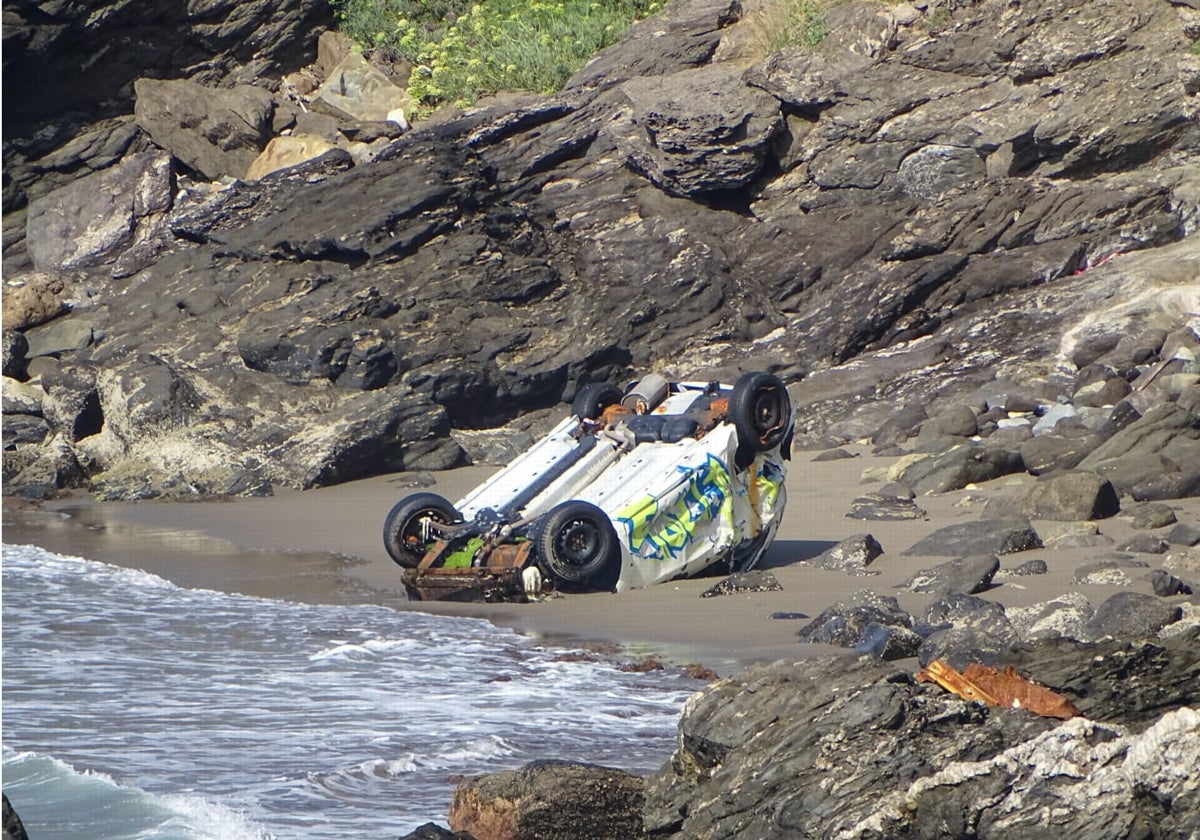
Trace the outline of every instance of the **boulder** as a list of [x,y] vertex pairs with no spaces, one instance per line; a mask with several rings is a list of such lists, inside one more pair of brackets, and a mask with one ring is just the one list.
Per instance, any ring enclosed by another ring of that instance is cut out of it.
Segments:
[[1083,629],[1084,640],[1097,640],[1111,638],[1121,641],[1133,641],[1152,637],[1165,626],[1179,620],[1181,616],[1180,606],[1163,601],[1159,597],[1132,592],[1118,592],[1102,602]]
[[270,140],[262,152],[250,165],[244,176],[246,180],[258,180],[280,170],[295,166],[317,157],[334,148],[334,144],[325,138],[310,134],[294,134],[292,135],[275,137]]
[[1020,638],[1007,617],[1003,605],[960,592],[952,591],[935,598],[926,606],[924,617],[927,626],[936,629],[926,635],[917,653],[918,660],[924,667],[934,660],[942,660],[961,671],[971,662],[994,665],[1005,661],[1006,654]]
[[910,498],[900,498],[877,493],[871,493],[853,499],[849,512],[845,515],[849,518],[879,521],[887,521],[924,519],[929,515]]
[[312,108],[346,122],[394,121],[408,128],[404,115],[412,110],[413,103],[406,90],[394,84],[390,78],[358,52],[350,51],[328,74],[325,81],[312,96]]
[[1181,522],[1176,524],[1166,536],[1167,541],[1172,545],[1179,546],[1193,546],[1200,545],[1200,524],[1189,522]]
[[136,99],[135,114],[138,124],[156,144],[207,180],[213,181],[222,178],[243,178],[271,137],[274,104],[270,91],[251,85],[240,85],[230,88],[213,88],[188,80],[160,80],[144,78],[138,80],[134,88]]
[[783,587],[771,572],[764,570],[752,570],[754,571],[736,573],[729,576],[702,593],[701,597],[713,597],[722,595],[752,592],[782,591]]
[[929,534],[901,554],[911,556],[940,556],[1003,555],[1043,547],[1040,538],[1027,519],[1020,517],[1002,517],[945,526]]
[[1193,587],[1179,578],[1172,575],[1164,569],[1156,569],[1151,572],[1150,579],[1154,594],[1161,598],[1171,597],[1177,595],[1193,595]]
[[[172,203],[173,179],[169,155],[146,152],[123,159],[117,166],[78,180],[32,202],[29,207],[27,245],[35,267],[40,271],[52,272],[89,267],[112,261],[120,254],[156,234]],[[31,301],[26,306],[53,312],[53,298],[47,299],[43,293],[38,305]],[[49,320],[31,311],[26,317],[32,320]]]
[[[68,311],[73,290],[65,277],[61,275],[37,272],[24,275],[18,285],[6,285],[4,292],[3,325],[6,337],[12,331],[29,329],[47,322]],[[77,206],[70,210],[64,210],[62,214],[80,213],[85,224],[93,224],[104,217],[95,214],[100,208],[94,207],[92,212],[83,211]],[[75,198],[89,199],[93,197],[79,196],[77,192],[70,190],[61,197],[71,204]],[[51,250],[55,247],[70,248],[70,244],[57,246],[53,243],[46,243]],[[58,210],[47,210],[53,215]],[[64,233],[74,232],[68,228]],[[97,178],[97,187],[102,179]],[[110,206],[105,209],[116,209]]]
[[1096,469],[1108,461],[1126,456],[1145,458],[1157,454],[1171,443],[1174,438],[1180,437],[1194,440],[1200,438],[1200,417],[1168,402],[1152,408],[1139,419],[1115,434],[1085,458],[1079,465],[1081,469]]
[[1108,518],[1120,512],[1120,502],[1111,482],[1091,472],[1073,470],[1040,477],[1038,481],[1002,496],[998,496],[989,501],[986,510],[993,515],[1020,514],[1031,518],[1070,522]]
[[41,380],[45,394],[42,405],[45,418],[54,434],[61,435],[66,441],[77,441],[100,433],[105,421],[97,387],[97,369],[92,365],[75,363],[57,365],[44,373]]
[[1143,553],[1150,554],[1162,554],[1169,550],[1169,543],[1165,540],[1151,534],[1138,534],[1116,545],[1114,550],[1121,552]]
[[838,603],[826,609],[796,634],[802,643],[821,643],[847,647],[885,659],[898,659],[915,655],[922,639],[913,629],[913,617],[901,608],[895,598],[878,595],[868,590],[859,590],[847,601]]
[[25,381],[27,377],[27,363],[28,341],[22,332],[6,329],[0,335],[0,341],[2,348],[2,375],[15,381]]
[[1142,503],[1133,507],[1129,512],[1131,516],[1131,527],[1140,530],[1152,530],[1173,524],[1177,521],[1175,512],[1169,505],[1154,503]]
[[1130,495],[1137,501],[1157,501],[1195,497],[1200,495],[1200,468],[1192,467],[1185,470],[1164,473],[1134,484],[1130,490]]
[[839,570],[858,575],[867,574],[866,569],[876,559],[884,553],[883,548],[872,535],[863,533],[849,537],[818,555],[802,562],[826,569]]
[[889,473],[889,479],[900,481],[918,494],[943,493],[961,489],[969,484],[982,482],[1022,470],[1023,464],[1019,451],[973,443],[965,443],[953,447],[943,453],[913,460],[902,466],[898,464],[895,474]]
[[627,840],[641,835],[645,781],[637,775],[620,770],[588,764],[556,761],[536,761],[514,771],[494,773],[468,778],[458,785],[450,807],[449,824],[452,831],[468,833],[477,840],[568,840]]
[[1073,578],[1075,583],[1089,585],[1126,586],[1132,585],[1132,580],[1126,570],[1146,568],[1148,564],[1144,561],[1133,559],[1131,555],[1126,554],[1105,558],[1082,564],[1076,567]]
[[619,87],[628,104],[606,128],[621,150],[628,164],[670,195],[696,196],[746,187],[763,170],[773,138],[784,128],[778,100],[745,83],[740,67],[714,64],[664,77],[631,78]]
[[1005,613],[1011,625],[1024,641],[1059,638],[1084,639],[1085,627],[1095,613],[1095,609],[1083,593],[1073,592],[1027,607],[1011,607]]
[[978,554],[964,557],[920,571],[898,586],[916,592],[936,593],[939,597],[945,597],[955,593],[970,595],[990,588],[992,580],[999,568],[999,559],[993,554]]

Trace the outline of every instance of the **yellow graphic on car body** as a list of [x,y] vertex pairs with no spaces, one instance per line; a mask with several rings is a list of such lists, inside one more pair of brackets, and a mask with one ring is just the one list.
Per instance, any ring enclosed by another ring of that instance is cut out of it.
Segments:
[[723,515],[732,525],[732,508],[731,485],[728,469],[720,459],[710,453],[700,466],[679,465],[678,469],[683,475],[674,499],[662,500],[648,495],[629,505],[617,515],[616,521],[626,528],[630,550],[643,558],[663,560],[676,557],[695,539],[697,529]]

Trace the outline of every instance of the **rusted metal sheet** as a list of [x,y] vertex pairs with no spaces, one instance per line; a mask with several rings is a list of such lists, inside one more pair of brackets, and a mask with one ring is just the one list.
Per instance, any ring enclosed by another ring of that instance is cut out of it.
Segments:
[[411,600],[442,600],[476,602],[527,601],[521,570],[527,565],[533,543],[503,544],[487,547],[479,552],[486,565],[447,568],[435,565],[449,552],[450,543],[440,539],[429,551],[416,569],[407,569],[402,576],[402,581]]
[[1066,719],[1080,715],[1079,710],[1065,697],[1018,674],[1011,665],[1002,670],[976,663],[970,663],[962,673],[942,660],[934,660],[923,670],[916,672],[917,682],[932,682],[966,699],[984,703],[990,706],[1009,708],[1023,708],[1042,716]]

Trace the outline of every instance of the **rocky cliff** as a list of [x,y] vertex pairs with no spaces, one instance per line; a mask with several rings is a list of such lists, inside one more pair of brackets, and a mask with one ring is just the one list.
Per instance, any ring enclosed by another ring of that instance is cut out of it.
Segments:
[[[653,367],[681,377],[721,378],[752,367],[776,371],[793,387],[802,441],[868,437],[901,405],[1014,391],[1017,385],[1044,407],[1060,400],[1103,401],[1158,364],[1191,376],[1200,303],[1199,55],[1200,11],[1185,0],[947,2],[924,7],[855,1],[830,8],[829,35],[817,47],[760,55],[751,36],[756,6],[721,0],[676,2],[597,56],[556,96],[512,98],[435,119],[400,136],[386,124],[337,116],[328,153],[255,180],[218,174],[196,148],[240,167],[282,133],[302,134],[320,114],[296,104],[296,70],[316,59],[317,36],[331,22],[324,4],[296,1],[263,18],[252,4],[193,4],[183,17],[139,16],[120,3],[104,12],[6,4],[5,120],[4,482],[32,496],[80,485],[109,498],[264,493],[275,483],[304,488],[392,470],[440,468],[490,456],[466,432],[503,426],[569,399],[580,385]],[[184,83],[187,106],[204,112],[164,134],[158,76]],[[119,62],[100,53],[114,31],[127,36]],[[79,67],[102,67],[92,84],[79,84]],[[1170,400],[1195,386],[1174,379]]]

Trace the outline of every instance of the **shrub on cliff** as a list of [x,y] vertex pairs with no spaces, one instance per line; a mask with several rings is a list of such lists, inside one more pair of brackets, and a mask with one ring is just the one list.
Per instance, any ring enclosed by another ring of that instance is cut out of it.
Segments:
[[508,89],[553,93],[595,52],[615,42],[633,22],[660,9],[662,0],[491,0],[484,2],[460,0],[338,0],[338,11],[343,31],[366,46],[393,50],[414,64],[408,91],[423,110],[445,103],[466,106],[487,94]]

